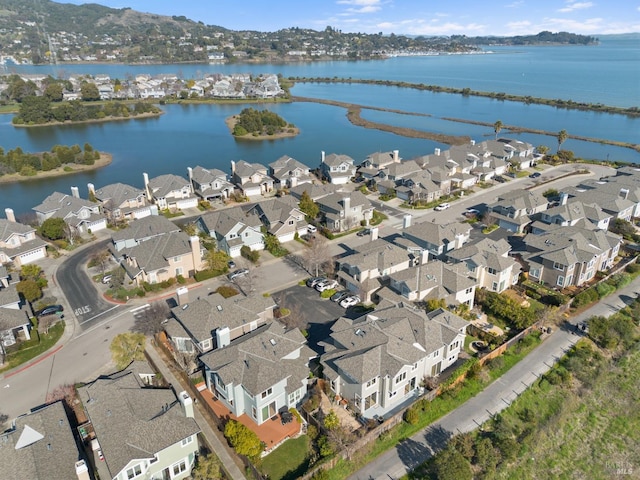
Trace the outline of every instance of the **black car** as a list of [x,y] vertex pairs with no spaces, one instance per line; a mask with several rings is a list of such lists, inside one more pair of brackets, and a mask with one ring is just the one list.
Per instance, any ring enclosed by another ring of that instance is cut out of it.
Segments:
[[36,317],[38,317],[56,314],[63,312],[64,309],[62,305],[50,305],[40,310],[35,313]]
[[539,172],[535,172],[531,174],[530,173],[529,178],[537,178],[541,176],[541,173]]
[[365,236],[370,234],[371,233],[371,229],[367,228],[365,229],[363,229],[357,232],[357,236]]

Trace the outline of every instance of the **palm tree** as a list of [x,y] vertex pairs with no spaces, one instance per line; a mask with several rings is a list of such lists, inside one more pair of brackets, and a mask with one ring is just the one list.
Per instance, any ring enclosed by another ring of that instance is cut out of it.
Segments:
[[568,136],[568,135],[567,131],[563,129],[563,130],[560,131],[557,136],[558,146],[558,152],[559,152],[561,145],[567,140]]
[[503,123],[499,120],[497,120],[493,125],[495,133],[495,136],[496,140],[499,133],[503,127]]

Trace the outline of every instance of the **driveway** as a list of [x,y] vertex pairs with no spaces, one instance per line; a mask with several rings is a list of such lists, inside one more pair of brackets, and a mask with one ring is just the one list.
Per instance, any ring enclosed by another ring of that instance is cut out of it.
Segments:
[[316,290],[305,286],[298,285],[276,292],[272,296],[279,306],[289,309],[291,313],[287,323],[291,326],[295,326],[308,332],[308,346],[318,353],[323,353],[323,348],[318,346],[319,342],[328,339],[331,327],[338,317],[352,314],[352,309],[346,310],[336,303],[328,299],[322,299]]

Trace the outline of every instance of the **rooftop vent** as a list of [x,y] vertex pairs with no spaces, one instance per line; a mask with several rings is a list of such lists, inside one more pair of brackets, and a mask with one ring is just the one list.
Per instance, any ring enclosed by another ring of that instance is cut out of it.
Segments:
[[223,311],[223,307],[221,305],[217,305],[216,307],[218,311],[221,311],[219,312]]
[[276,341],[272,338],[268,341],[270,342],[272,346],[275,346],[276,345]]

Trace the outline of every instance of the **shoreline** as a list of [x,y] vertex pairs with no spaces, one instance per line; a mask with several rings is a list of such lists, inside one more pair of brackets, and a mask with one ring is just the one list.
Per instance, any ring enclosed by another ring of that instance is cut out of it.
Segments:
[[272,135],[261,135],[255,136],[250,133],[244,136],[237,136],[233,135],[233,130],[237,122],[238,115],[232,115],[232,116],[225,118],[225,122],[233,138],[237,140],[262,141],[267,140],[274,140],[286,138],[292,138],[300,134],[300,129],[297,127],[290,127],[294,132],[282,132]]
[[62,122],[56,121],[39,124],[12,124],[13,127],[20,128],[34,128],[54,126],[77,125],[82,124],[103,123],[108,122],[125,121],[138,119],[159,117],[165,113],[162,109],[160,112],[156,113],[149,112],[136,115],[132,115],[128,117],[107,117],[100,119],[91,119],[80,121],[68,121]]
[[[113,160],[112,154],[100,152],[100,158],[95,161],[93,165],[71,164],[66,164],[49,171],[39,171],[33,176],[22,176],[18,173],[7,174],[0,176],[0,184],[27,182],[27,181],[58,177],[100,169],[111,164]],[[67,167],[74,169],[65,171]]]

